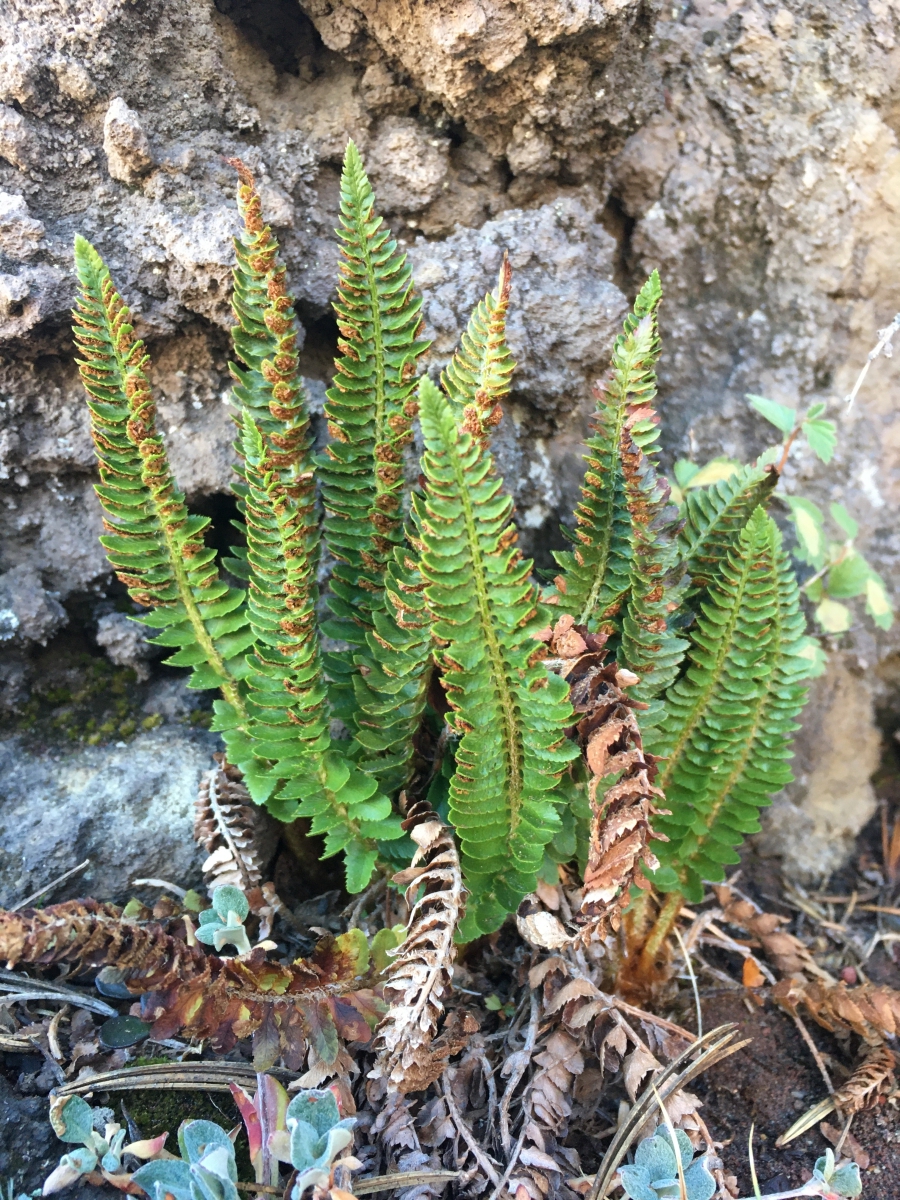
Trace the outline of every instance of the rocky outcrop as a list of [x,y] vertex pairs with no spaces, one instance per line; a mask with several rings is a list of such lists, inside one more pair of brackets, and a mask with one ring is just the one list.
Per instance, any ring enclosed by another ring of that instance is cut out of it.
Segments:
[[[32,618],[0,628],[0,676],[21,699],[28,654],[79,601],[110,586],[91,492],[92,454],[65,321],[74,292],[70,246],[76,229],[99,244],[152,347],[160,413],[178,478],[194,502],[215,506],[229,479],[226,359],[234,178],[222,156],[240,155],[253,167],[283,246],[306,335],[303,366],[318,396],[336,334],[329,308],[334,279],[338,165],[348,135],[361,146],[392,226],[412,253],[435,345],[429,370],[444,361],[472,303],[493,281],[502,249],[509,247],[515,271],[511,341],[521,363],[499,444],[527,548],[545,565],[577,486],[592,380],[600,370],[627,299],[653,266],[664,278],[662,398],[668,457],[752,456],[765,446],[769,431],[744,403],[745,391],[762,392],[791,405],[823,400],[841,429],[837,454],[828,469],[800,453],[784,482],[819,501],[841,500],[861,523],[863,548],[896,596],[900,582],[900,535],[891,516],[900,500],[900,427],[894,363],[880,358],[852,410],[841,403],[877,334],[900,307],[899,13],[894,5],[843,0],[470,0],[75,0],[65,6],[10,0],[0,48],[0,580],[26,580]],[[892,721],[900,635],[862,624],[843,639],[836,671],[854,687],[853,737],[872,737],[875,705]],[[820,683],[801,748],[801,764],[825,759],[822,739],[835,740],[846,689]],[[829,773],[829,803],[854,808],[848,830],[870,811],[864,789]],[[814,806],[823,774],[801,768],[806,780],[789,799],[799,814]],[[870,770],[869,754],[853,762],[859,778]]]

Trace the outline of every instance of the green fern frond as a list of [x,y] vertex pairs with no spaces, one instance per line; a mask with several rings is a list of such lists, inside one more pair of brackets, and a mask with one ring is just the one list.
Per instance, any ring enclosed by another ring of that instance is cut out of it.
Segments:
[[508,394],[515,364],[506,341],[506,324],[511,288],[511,269],[508,258],[504,255],[497,286],[476,307],[461,338],[460,346],[441,376],[441,382],[448,398],[459,410],[458,417],[470,432],[485,439],[502,418],[501,400]]
[[[243,229],[234,240],[236,255],[232,304],[237,324],[232,330],[232,342],[242,364],[230,363],[239,436],[235,446],[237,480],[233,486],[246,527],[248,549],[227,565],[248,581],[248,613],[255,640],[255,654],[247,661],[254,688],[267,694],[264,701],[257,696],[254,738],[266,745],[275,738],[269,726],[274,723],[286,738],[290,722],[304,709],[312,726],[326,728],[323,675],[314,615],[317,597],[318,533],[309,416],[300,377],[297,352],[300,332],[274,235],[262,218],[260,198],[250,171],[238,159],[230,160],[239,177],[237,198]],[[225,736],[231,761],[240,766],[255,800],[262,802],[270,795],[278,777],[260,766],[257,758],[278,759],[270,753],[254,754],[253,742],[236,733],[234,713],[217,703],[214,728]],[[278,642],[278,622],[283,617],[291,627],[290,649]],[[292,685],[302,692],[291,693],[282,653],[291,654],[295,676]],[[285,668],[285,687],[263,682],[264,675],[279,677],[278,665]],[[317,697],[298,704],[296,696],[302,694]],[[318,733],[305,740],[315,743]]]
[[408,782],[414,751],[414,740],[423,716],[433,667],[430,618],[423,595],[425,585],[420,573],[414,550],[399,547],[384,573],[387,610],[372,612],[373,629],[366,634],[370,656],[367,674],[354,676],[357,707],[355,740],[365,751],[360,766],[377,777],[385,790],[399,790]]
[[[363,662],[367,659],[366,633],[374,627],[373,612],[384,609],[384,573],[394,551],[403,542],[403,449],[412,439],[411,424],[416,412],[414,365],[429,343],[419,338],[421,300],[414,295],[410,266],[374,208],[375,198],[355,145],[349,142],[341,180],[341,217],[338,232],[342,253],[336,311],[340,338],[334,385],[327,391],[325,411],[332,440],[318,462],[326,514],[324,533],[327,546],[337,562],[332,575],[329,605],[336,618],[328,624],[328,633],[362,649]],[[337,692],[349,700],[348,680],[337,680]]]
[[190,515],[175,484],[155,422],[155,407],[145,372],[148,361],[143,342],[135,338],[130,312],[116,291],[100,254],[82,237],[75,238],[75,263],[81,290],[73,316],[81,377],[88,394],[92,434],[99,465],[100,483],[95,489],[105,512],[106,535],[100,538],[111,564],[135,601],[152,609],[141,622],[159,631],[154,643],[179,648],[166,661],[168,665],[193,667],[188,686],[199,688],[219,687],[233,708],[238,724],[247,720],[237,681],[244,671],[244,653],[252,637],[243,609],[244,593],[227,585],[218,576],[214,552],[203,544],[209,518]]
[[740,861],[734,850],[747,833],[758,830],[758,810],[792,778],[787,762],[796,719],[806,696],[801,682],[809,665],[797,655],[805,632],[797,585],[775,524],[761,508],[756,508],[701,607],[686,675],[667,692],[667,714],[656,750],[665,756],[658,783],[665,791],[671,816],[657,818],[658,827],[671,841],[653,846],[664,865],[654,879],[659,886],[679,891],[695,903],[703,894],[703,881],[724,879],[723,865]]
[[579,751],[563,734],[572,717],[565,682],[541,666],[541,649],[532,636],[548,615],[535,604],[535,590],[529,579],[532,564],[516,551],[511,499],[504,495],[491,458],[478,439],[456,426],[451,406],[427,377],[420,382],[420,420],[426,448],[422,463],[426,479],[426,496],[413,498],[414,517],[422,547],[419,568],[426,584],[424,597],[434,619],[433,636],[456,731],[463,735],[456,754],[456,771],[450,786],[450,814],[461,843],[463,868],[471,898],[462,938],[494,930],[536,884],[545,846],[561,824],[553,791],[565,766]]
[[330,741],[330,720],[316,628],[315,559],[308,549],[315,540],[315,527],[308,524],[311,510],[301,510],[287,493],[277,465],[268,461],[269,448],[250,414],[245,412],[242,445],[247,481],[245,496],[248,560],[251,571],[248,610],[255,637],[254,652],[248,657],[247,708],[251,720],[249,744],[258,766],[239,762],[254,800],[268,803],[271,811],[283,821],[305,816],[312,819],[311,832],[325,835],[326,855],[346,852],[348,890],[358,891],[368,883],[377,855],[377,841],[399,837],[402,832],[387,797],[378,794],[376,782],[343,760]]
[[595,434],[587,440],[586,471],[576,512],[575,531],[566,534],[575,549],[553,554],[562,572],[556,579],[560,608],[594,631],[618,629],[629,586],[631,556],[630,527],[621,459],[622,434],[630,412],[650,405],[656,392],[655,364],[661,351],[655,315],[663,294],[658,274],[655,270],[642,288],[613,348],[611,373],[596,390],[597,405],[594,417]]
[[708,588],[719,576],[724,562],[737,545],[741,531],[757,507],[765,507],[778,481],[778,474],[770,467],[744,466],[727,479],[707,487],[689,490],[685,497],[685,524],[679,535],[679,557],[690,580],[691,593]]

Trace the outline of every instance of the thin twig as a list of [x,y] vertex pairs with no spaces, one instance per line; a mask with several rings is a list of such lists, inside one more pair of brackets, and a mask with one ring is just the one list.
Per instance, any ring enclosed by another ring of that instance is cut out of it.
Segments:
[[476,1050],[475,1054],[481,1066],[488,1094],[488,1109],[486,1126],[489,1131],[493,1131],[496,1127],[496,1119],[498,1104],[498,1096],[495,1076],[493,1068],[483,1050]]
[[517,1164],[523,1148],[530,1117],[530,1104],[526,1100],[527,1108],[523,1115],[522,1128],[503,1175],[488,1200],[498,1200],[503,1190],[506,1186]]
[[797,1013],[791,1012],[792,1017],[802,1037],[810,1051],[826,1085],[829,1094],[833,1094],[835,1090],[824,1062],[818,1049],[813,1041],[809,1032],[801,1018]]
[[465,1142],[469,1150],[491,1182],[496,1188],[501,1178],[475,1139],[471,1131],[465,1122],[453,1098],[451,1088],[446,1074],[442,1080],[443,1094],[451,1117],[458,1132]]
[[682,951],[694,994],[697,1018],[697,1037],[702,1039],[703,1033],[702,1012],[698,987],[696,978],[692,964],[690,955],[686,948],[681,934],[676,925],[674,931],[680,947]]
[[540,1007],[536,991],[530,991],[530,1017],[524,1045],[518,1053],[521,1057],[517,1061],[510,1075],[500,1103],[500,1129],[501,1145],[506,1153],[510,1153],[511,1141],[509,1122],[509,1107],[515,1090],[524,1074],[532,1055],[537,1037],[540,1011]]
[[169,881],[158,878],[136,878],[131,881],[132,887],[142,886],[155,887],[170,891],[179,899],[183,900],[187,894],[187,890]]
[[91,866],[91,861],[88,857],[81,863],[65,872],[9,909],[12,912],[19,911],[30,906],[37,900],[73,877],[79,874]]
[[449,1170],[421,1170],[394,1173],[375,1177],[356,1179],[352,1185],[352,1193],[357,1196],[379,1192],[439,1183],[446,1184],[460,1180],[460,1172]]
[[345,907],[340,915],[347,918],[347,924],[349,929],[358,928],[361,915],[365,907],[369,902],[380,898],[382,891],[387,889],[387,880],[385,876],[380,876],[353,902]]
[[835,1158],[839,1157],[845,1141],[849,1133],[855,1114],[850,1112],[845,1122],[837,1143],[834,1150]]
[[845,398],[848,407],[852,405],[865,379],[872,361],[884,352],[886,357],[891,357],[891,340],[894,334],[900,330],[900,312],[893,319],[890,325],[877,331],[879,339],[876,345],[869,353],[865,364],[860,372],[853,389]]
[[630,1015],[649,1022],[685,1038],[690,1041],[696,1040],[698,1035],[675,1023],[647,1012],[622,1000],[615,996],[603,993],[604,998],[610,1001],[615,1008]]

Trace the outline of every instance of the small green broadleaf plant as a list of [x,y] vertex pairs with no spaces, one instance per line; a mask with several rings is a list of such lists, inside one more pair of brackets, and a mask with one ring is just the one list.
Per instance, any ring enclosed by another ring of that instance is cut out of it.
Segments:
[[149,1162],[134,1172],[132,1179],[154,1200],[164,1200],[168,1194],[176,1200],[239,1200],[234,1146],[228,1134],[214,1122],[203,1120],[185,1121],[178,1130],[178,1141],[181,1157]]
[[814,607],[815,620],[825,634],[838,635],[850,629],[853,618],[852,610],[842,601],[859,596],[865,597],[865,611],[878,627],[887,630],[892,626],[894,618],[893,608],[883,579],[854,546],[859,526],[841,503],[833,502],[829,507],[831,518],[842,536],[835,540],[829,538],[826,531],[825,516],[820,508],[807,498],[790,496],[784,498],[789,508],[797,539],[796,557],[813,569],[813,574],[804,583],[802,589]]
[[352,1143],[354,1129],[357,1123],[355,1118],[341,1118],[334,1092],[328,1089],[309,1089],[296,1094],[287,1107],[284,1119],[285,1127],[272,1134],[269,1140],[270,1151],[281,1161],[292,1164],[297,1173],[290,1200],[300,1200],[305,1189],[311,1186],[322,1188],[330,1186],[335,1157]]
[[[882,629],[890,629],[895,614],[883,579],[854,546],[859,526],[841,503],[830,504],[830,514],[843,536],[830,541],[825,528],[825,515],[815,503],[801,496],[781,496],[788,509],[796,537],[795,558],[814,570],[801,589],[814,606],[814,617],[822,633],[836,636],[850,629],[853,612],[842,600],[864,595],[867,614]],[[781,446],[770,449],[759,459],[760,464],[772,463],[779,476],[794,443],[804,439],[812,451],[826,465],[831,461],[837,442],[836,424],[822,416],[826,406],[819,401],[803,413],[759,395],[746,395],[752,407],[783,434]],[[740,463],[721,456],[702,466],[684,459],[673,464],[678,487],[672,489],[680,505],[696,500],[689,492],[731,479],[741,473]],[[817,642],[810,638],[804,653],[811,661],[811,675],[824,671],[825,656]]]
[[[659,1126],[652,1136],[641,1141],[636,1151],[634,1165],[619,1167],[619,1177],[626,1196],[633,1200],[711,1200],[717,1189],[716,1181],[708,1169],[704,1156],[692,1162],[694,1151],[690,1140],[682,1130],[675,1130],[677,1146],[673,1144],[671,1132],[664,1126]],[[684,1183],[682,1192],[676,1155],[680,1160]]]
[[50,1119],[55,1132],[62,1141],[80,1146],[63,1155],[57,1167],[44,1182],[42,1195],[50,1195],[67,1188],[86,1175],[97,1172],[105,1178],[121,1176],[122,1158],[126,1153],[142,1159],[149,1159],[162,1151],[167,1135],[125,1144],[125,1130],[116,1122],[105,1122],[103,1135],[95,1129],[95,1118],[102,1119],[82,1097],[72,1096],[51,1103]]
[[[889,629],[893,622],[893,609],[884,581],[853,545],[859,526],[841,503],[832,503],[829,507],[831,517],[843,536],[835,542],[826,535],[824,514],[816,504],[804,497],[787,496],[782,499],[788,505],[797,540],[796,557],[815,571],[803,585],[803,590],[814,606],[815,618],[823,633],[835,635],[846,632],[851,627],[852,613],[842,600],[864,595],[866,612],[881,629]],[[760,396],[747,395],[751,405],[784,435],[781,456],[782,466],[795,439],[804,437],[813,453],[826,465],[831,461],[837,442],[836,425],[822,416],[826,406],[819,401],[804,414],[797,414],[793,409]]]
[[[563,612],[606,636],[620,664],[636,674],[646,745],[663,754],[670,793],[658,886],[695,896],[704,879],[718,879],[767,799],[789,778],[786,759],[808,669],[795,582],[766,509],[778,472],[764,461],[686,491],[682,517],[656,467],[659,418],[654,408],[661,284],[655,271],[642,289],[613,349],[611,372],[601,388],[571,550],[561,555],[555,583],[542,596],[517,545],[512,509],[489,448],[513,368],[505,330],[510,297],[509,265],[472,315],[457,352],[437,383],[415,376],[426,344],[407,259],[376,214],[372,190],[352,143],[341,176],[339,355],[325,410],[331,441],[315,459],[297,356],[299,330],[276,245],[248,171],[237,163],[242,224],[234,273],[236,485],[243,541],[221,565],[247,587],[227,583],[204,541],[207,520],[188,515],[156,431],[146,356],[98,253],[79,238],[75,259],[82,289],[75,329],[99,463],[108,556],[161,643],[177,649],[168,662],[193,668],[189,686],[219,688],[214,724],[253,796],[283,821],[306,818],[330,855],[343,852],[349,891],[365,888],[379,859],[389,864],[405,853],[397,802],[407,785],[423,786],[456,829],[469,899],[461,939],[493,931],[554,866],[584,852],[589,820],[565,682],[545,663],[546,645],[535,637]],[[335,566],[326,599],[332,616],[318,624],[319,527]],[[233,908],[207,917],[203,936],[242,947]],[[419,484],[409,496],[406,454],[417,415],[424,445]],[[315,477],[321,480],[324,520],[316,512]]]
[[229,884],[215,888],[212,894],[212,907],[201,912],[196,936],[198,941],[211,945],[219,952],[227,945],[233,946],[240,955],[249,953],[251,949],[244,923],[250,911],[247,899],[242,890]]

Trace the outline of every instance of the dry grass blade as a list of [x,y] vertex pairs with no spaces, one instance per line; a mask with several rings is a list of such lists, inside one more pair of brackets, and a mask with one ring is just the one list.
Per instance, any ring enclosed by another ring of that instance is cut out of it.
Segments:
[[857,1113],[877,1102],[878,1097],[893,1089],[896,1060],[892,1051],[885,1046],[879,1046],[871,1050],[864,1061],[841,1088],[806,1112],[784,1133],[775,1142],[780,1147],[795,1139],[817,1124],[835,1109],[845,1115]]
[[390,1191],[433,1184],[448,1184],[460,1180],[460,1172],[448,1170],[420,1171],[408,1171],[368,1178],[360,1178],[353,1181],[353,1192],[355,1196],[367,1195],[384,1191]]
[[[718,1027],[691,1045],[646,1086],[610,1143],[586,1200],[604,1200],[616,1172],[636,1135],[659,1098],[663,1103],[672,1095],[714,1064],[749,1044],[749,1039],[732,1044],[738,1027],[730,1024]],[[695,1062],[689,1062],[691,1055],[700,1050]]]
[[253,804],[239,772],[225,761],[223,755],[216,755],[220,765],[202,776],[195,807],[194,834],[196,840],[206,849],[208,856],[201,868],[209,888],[231,884],[248,892],[261,885],[275,849],[277,829],[263,809]]
[[[257,1073],[251,1064],[235,1062],[173,1062],[121,1069],[95,1074],[89,1077],[65,1083],[53,1092],[57,1096],[83,1095],[95,1090],[109,1091],[124,1090],[148,1090],[152,1089],[182,1091],[199,1090],[229,1092],[229,1081],[251,1089],[256,1087]],[[298,1077],[296,1073],[284,1070],[275,1069],[268,1072],[285,1083]]]
[[55,1000],[72,1004],[78,1007],[109,1017],[118,1016],[117,1010],[101,999],[87,994],[79,989],[52,981],[38,980],[14,971],[0,969],[0,992],[8,993],[0,998],[0,1003],[9,1003],[14,1000]]
[[421,800],[412,806],[402,827],[409,832],[417,847],[410,867],[395,877],[395,882],[407,884],[406,899],[410,909],[406,937],[388,970],[384,991],[391,1007],[378,1029],[376,1044],[378,1054],[369,1078],[384,1081],[388,1090],[404,1093],[424,1089],[436,1080],[446,1064],[451,1046],[433,1047],[439,1020],[445,1009],[441,998],[451,986],[451,971],[455,953],[453,936],[463,915],[465,894],[454,836],[439,820],[428,804]]

